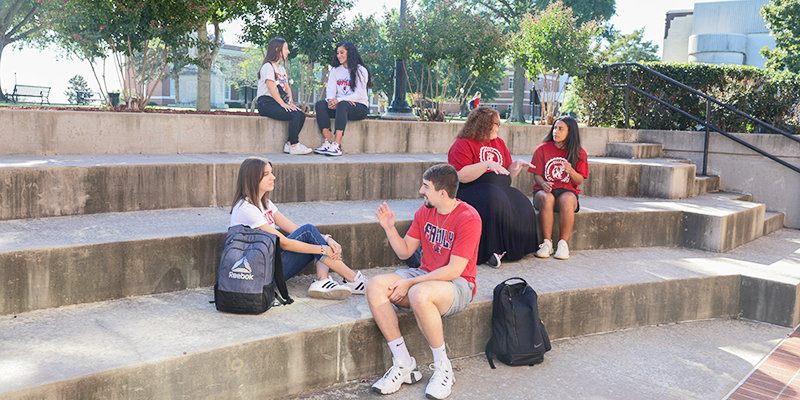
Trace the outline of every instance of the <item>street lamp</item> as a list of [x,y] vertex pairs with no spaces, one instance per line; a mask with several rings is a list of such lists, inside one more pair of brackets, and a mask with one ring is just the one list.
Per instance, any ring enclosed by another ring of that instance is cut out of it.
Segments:
[[[395,67],[394,98],[388,111],[380,117],[383,119],[395,119],[418,120],[418,117],[414,115],[412,110],[405,98],[406,96],[406,73],[404,59],[397,59]],[[405,20],[406,0],[401,0],[400,15],[400,29],[405,29]]]

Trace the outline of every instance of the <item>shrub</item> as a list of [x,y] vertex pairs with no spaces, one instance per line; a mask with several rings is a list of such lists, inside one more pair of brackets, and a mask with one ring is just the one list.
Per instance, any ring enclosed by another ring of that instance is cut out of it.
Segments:
[[[673,79],[695,89],[758,119],[791,133],[800,133],[800,120],[797,113],[800,102],[800,76],[786,71],[778,72],[747,66],[717,65],[693,63],[645,63],[644,65]],[[621,128],[625,126],[625,90],[621,88],[609,89],[607,81],[608,65],[601,65],[590,69],[584,77],[575,79],[573,84],[580,100],[576,110],[588,126],[605,126]],[[699,123],[631,90],[629,112],[631,129],[695,130]],[[631,70],[630,84],[704,121],[706,117],[706,102],[701,97],[634,66]],[[773,132],[712,103],[710,123],[728,132]],[[612,83],[625,84],[626,67],[615,67],[612,71]]]

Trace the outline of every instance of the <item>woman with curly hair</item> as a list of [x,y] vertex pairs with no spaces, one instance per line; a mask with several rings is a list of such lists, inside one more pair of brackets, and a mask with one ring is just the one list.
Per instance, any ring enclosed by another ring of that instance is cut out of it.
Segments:
[[487,263],[496,268],[500,266],[502,257],[513,262],[536,250],[537,240],[534,210],[530,200],[516,188],[511,187],[511,181],[521,170],[523,166],[531,167],[531,164],[523,160],[512,161],[511,156],[503,140],[497,136],[500,124],[499,113],[491,107],[481,106],[470,113],[466,122],[448,153],[448,163],[454,166],[458,172],[460,184],[456,197],[475,207],[483,221],[477,263]]
[[[326,99],[316,103],[315,108],[318,126],[325,140],[321,146],[313,151],[316,153],[332,156],[340,156],[342,152],[341,145],[346,125],[348,120],[353,121],[365,119],[369,111],[369,101],[367,88],[374,87],[371,76],[354,44],[347,40],[336,45],[335,56],[332,63],[333,68],[330,72],[326,90]],[[331,118],[335,118],[335,133],[331,133]]]

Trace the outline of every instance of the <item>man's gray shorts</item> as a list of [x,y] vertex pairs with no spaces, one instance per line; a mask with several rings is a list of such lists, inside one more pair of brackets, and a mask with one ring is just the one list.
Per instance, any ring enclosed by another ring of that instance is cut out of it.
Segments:
[[[450,281],[450,282],[454,292],[454,300],[450,308],[443,316],[448,316],[461,311],[467,307],[473,298],[473,294],[474,284],[469,282],[463,276]],[[413,278],[427,274],[428,272],[418,268],[412,268],[410,269],[400,269],[393,272],[399,275],[404,279]],[[397,310],[401,312],[411,312],[412,310],[408,308],[394,305]]]

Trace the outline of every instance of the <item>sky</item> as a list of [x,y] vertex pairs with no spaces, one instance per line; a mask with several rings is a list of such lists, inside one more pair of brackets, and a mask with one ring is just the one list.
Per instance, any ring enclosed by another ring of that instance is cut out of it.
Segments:
[[[0,64],[0,81],[4,92],[11,92],[15,83],[51,87],[50,103],[67,103],[67,97],[64,93],[69,85],[68,80],[77,75],[82,75],[89,84],[93,91],[98,91],[99,86],[93,74],[88,62],[76,59],[66,59],[60,50],[53,47],[43,50],[28,48],[20,50],[7,46],[3,52]],[[670,10],[691,9],[696,2],[707,2],[690,0],[616,0],[616,13],[610,20],[617,30],[625,34],[645,27],[644,40],[659,46],[659,57],[663,44],[666,11]],[[401,0],[356,0],[354,8],[345,15],[348,19],[358,14],[368,15],[375,14],[381,15],[384,8],[399,8]],[[238,36],[239,28],[234,24],[226,24],[223,36],[227,43],[238,44]],[[109,90],[119,89],[119,84],[113,69],[113,64],[108,64],[106,70],[107,82]]]

